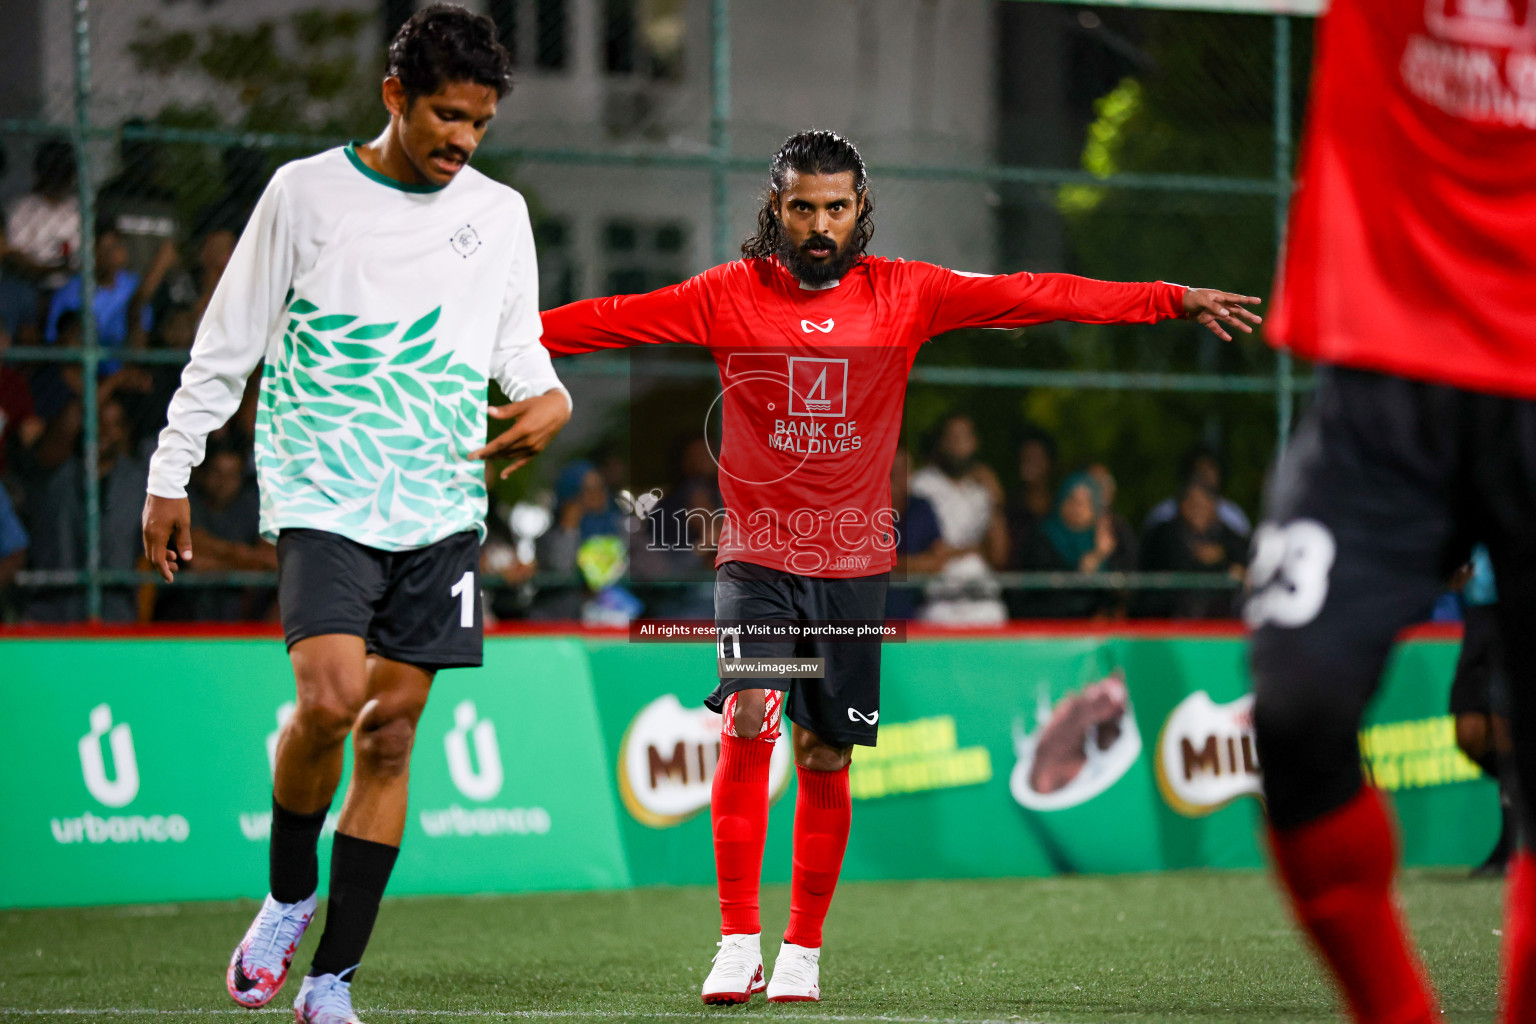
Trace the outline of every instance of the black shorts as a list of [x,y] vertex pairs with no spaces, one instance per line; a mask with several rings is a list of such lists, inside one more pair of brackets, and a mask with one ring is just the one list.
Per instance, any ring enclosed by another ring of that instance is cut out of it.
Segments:
[[[1529,683],[1536,675],[1536,636],[1528,625],[1536,609],[1536,403],[1358,370],[1320,366],[1314,399],[1271,479],[1265,521],[1255,533],[1245,616],[1254,633],[1251,656],[1256,697],[1255,723],[1271,818],[1282,829],[1310,820],[1346,803],[1362,784],[1358,730],[1400,629],[1426,619],[1434,601],[1478,541],[1487,544],[1495,571],[1514,736],[1536,736],[1536,708]],[[1536,777],[1536,758],[1521,767]]]
[[283,529],[278,538],[279,606],[288,648],[303,639],[321,634],[347,634],[365,638],[369,653],[429,670],[453,667],[474,667],[482,664],[483,620],[478,574],[480,545],[476,531],[459,532],[424,548],[394,552],[368,547],[335,533],[310,529]]
[[1468,606],[1464,613],[1464,634],[1450,695],[1448,711],[1454,715],[1469,713],[1488,715],[1495,713],[1503,714],[1503,696],[1505,689],[1502,646],[1495,605]]
[[785,713],[790,720],[832,745],[875,745],[879,712],[880,641],[815,638],[798,640],[754,638],[734,628],[742,623],[824,621],[883,623],[889,573],[849,579],[809,577],[735,560],[719,568],[715,590],[715,620],[721,633],[720,658],[824,658],[824,679],[787,679],[779,676],[723,678],[704,704],[718,713],[731,693],[747,689],[786,690]]

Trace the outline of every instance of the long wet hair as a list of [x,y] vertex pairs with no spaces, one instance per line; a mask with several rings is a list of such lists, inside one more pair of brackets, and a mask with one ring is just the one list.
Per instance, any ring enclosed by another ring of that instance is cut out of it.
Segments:
[[758,214],[758,230],[741,245],[741,255],[750,258],[770,258],[776,254],[782,237],[782,229],[775,212],[776,200],[785,187],[787,173],[829,175],[852,171],[855,192],[862,205],[850,243],[856,256],[863,256],[874,231],[873,219],[874,203],[869,190],[865,164],[855,145],[835,132],[826,130],[810,130],[793,135],[785,141],[771,163],[769,183]]

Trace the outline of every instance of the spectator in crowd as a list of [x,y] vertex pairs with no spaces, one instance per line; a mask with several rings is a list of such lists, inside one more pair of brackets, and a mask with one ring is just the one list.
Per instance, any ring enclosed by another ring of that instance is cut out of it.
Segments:
[[4,477],[11,467],[13,451],[30,449],[43,433],[45,425],[43,419],[36,415],[29,378],[25,373],[4,361],[5,350],[10,346],[12,336],[0,324],[0,478]]
[[941,538],[954,555],[947,559],[927,591],[925,618],[931,621],[961,625],[992,624],[1007,618],[994,571],[1005,564],[1008,552],[1007,531],[1002,512],[1003,495],[995,473],[976,458],[979,445],[972,419],[964,414],[951,414],[940,422],[928,444],[929,464],[911,477],[910,492],[930,503],[939,523]]
[[[1196,446],[1186,453],[1180,463],[1180,481],[1196,481],[1215,497],[1217,504],[1217,515],[1221,522],[1241,538],[1250,537],[1252,530],[1251,522],[1241,507],[1221,495],[1224,476],[1223,464],[1212,448],[1203,444]],[[1144,520],[1142,529],[1145,536],[1152,528],[1177,518],[1181,496],[1165,498],[1151,509]]]
[[899,443],[894,458],[891,477],[892,507],[896,517],[896,566],[887,600],[887,618],[911,620],[919,616],[922,606],[921,589],[906,584],[907,575],[924,575],[939,572],[947,560],[960,553],[949,550],[943,542],[937,517],[928,499],[910,493],[909,482],[913,469],[909,451],[904,443]]
[[41,343],[41,334],[39,330],[39,295],[33,284],[10,266],[9,254],[11,250],[8,227],[4,221],[0,219],[0,333],[8,336],[10,344],[32,346]]
[[[1032,535],[1023,552],[1021,567],[1028,571],[1092,574],[1129,571],[1135,566],[1119,543],[1111,516],[1107,515],[1101,487],[1091,472],[1081,471],[1069,475],[1060,486],[1053,511]],[[1123,608],[1123,596],[1114,591],[1098,588],[1031,590],[1016,595],[1013,610],[1016,617],[1084,618],[1118,614]]]
[[[276,549],[259,535],[259,498],[256,485],[244,475],[245,455],[234,448],[216,446],[209,448],[188,493],[193,525],[192,544],[195,557],[189,568],[196,572],[241,571],[277,571]],[[240,621],[265,619],[274,595],[269,588],[201,587],[161,594],[155,619],[189,619],[201,621]]]
[[238,235],[245,225],[270,177],[268,152],[260,149],[244,146],[230,146],[221,153],[222,176],[220,196],[198,211],[193,220],[192,231],[194,236],[201,237],[217,227],[228,228]]
[[536,541],[536,560],[542,572],[563,581],[541,589],[535,604],[534,616],[549,619],[579,619],[586,595],[578,565],[578,557],[582,542],[601,533],[610,503],[610,497],[601,475],[589,460],[576,460],[564,467],[556,481],[554,520],[551,528]]
[[[101,567],[110,570],[135,569],[142,552],[140,516],[147,484],[147,463],[133,454],[134,440],[122,402],[110,397],[99,406],[98,477],[92,484],[99,488]],[[42,480],[27,508],[32,545],[32,565],[39,569],[78,570],[85,567],[86,542],[84,462],[73,456]],[[39,592],[28,605],[28,616],[39,621],[77,621],[85,616],[84,600],[76,588],[65,594]],[[138,617],[131,589],[111,587],[104,592],[102,614],[106,621],[133,621]]]
[[1029,428],[1021,436],[1017,446],[1017,484],[1008,498],[1006,516],[1012,561],[1016,565],[1022,551],[1037,528],[1050,514],[1054,505],[1053,481],[1057,451],[1054,437],[1038,428]]
[[[84,394],[83,366],[77,362],[43,363],[33,374],[31,388],[35,412],[46,424],[33,449],[34,472],[48,474],[77,455],[83,420],[82,403]],[[111,399],[121,404],[131,424],[144,423],[141,412],[154,383],[148,371],[137,365],[122,366],[110,372],[104,363],[99,380],[97,399],[99,404]],[[79,313],[70,309],[61,314],[56,324],[56,345],[61,348],[78,348],[81,343],[81,325]]]
[[146,278],[166,243],[173,245],[179,233],[175,194],[161,184],[163,145],[159,140],[135,137],[134,132],[145,127],[143,120],[135,118],[125,122],[118,146],[118,172],[97,192],[96,209],[99,220],[114,229],[122,240],[127,254],[127,268],[141,278]]
[[[101,223],[96,233],[95,264],[96,291],[94,308],[98,344],[104,348],[145,347],[152,320],[146,299],[158,282],[149,282],[127,268],[128,252],[122,236],[110,225]],[[66,312],[78,312],[82,309],[83,287],[81,275],[75,274],[52,297],[45,326],[45,339],[50,345],[58,342],[58,319]],[[167,261],[163,259],[156,263],[157,268]],[[175,259],[172,248],[169,259]]]
[[[1198,476],[1186,483],[1178,499],[1175,518],[1154,525],[1143,537],[1142,567],[1145,571],[1222,574],[1241,581],[1243,575],[1246,541],[1219,516],[1219,496]],[[1232,589],[1144,591],[1140,604],[1143,615],[1167,618],[1222,618],[1234,614],[1236,591]]]
[[1098,487],[1105,516],[1109,519],[1116,539],[1116,549],[1120,556],[1119,561],[1132,567],[1139,564],[1140,546],[1138,537],[1128,521],[1115,507],[1118,490],[1117,481],[1104,463],[1092,463],[1084,469]]
[[0,618],[6,618],[7,602],[10,587],[17,574],[24,566],[29,544],[29,538],[4,486],[0,484]]
[[[534,593],[530,585],[537,570],[537,563],[531,539],[526,541],[514,533],[514,507],[501,500],[497,492],[501,465],[487,459],[485,470],[485,480],[488,497],[488,512],[486,520],[486,539],[482,545],[480,564],[482,583],[497,580],[498,585],[484,587],[483,598],[486,622],[525,618]],[[548,517],[548,512],[539,507],[534,515]]]
[[40,143],[34,155],[34,190],[13,203],[7,211],[10,246],[7,256],[8,267],[48,293],[64,285],[71,268],[76,264],[81,243],[81,224],[77,190],[77,170],[73,146],[67,141],[50,139]]
[[177,263],[169,267],[160,286],[153,293],[150,303],[154,321],[158,324],[171,308],[187,308],[192,310],[194,329],[200,320],[226,268],[238,238],[237,232],[227,225],[216,225],[199,236],[195,244],[196,266],[189,269]]

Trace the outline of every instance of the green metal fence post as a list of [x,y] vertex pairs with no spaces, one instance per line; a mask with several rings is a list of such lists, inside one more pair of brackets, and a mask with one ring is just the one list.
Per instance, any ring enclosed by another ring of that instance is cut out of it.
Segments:
[[72,139],[76,158],[81,240],[79,257],[81,288],[81,323],[83,339],[83,387],[82,474],[84,484],[87,576],[86,599],[87,617],[94,621],[101,619],[102,604],[101,567],[101,507],[98,480],[98,369],[100,356],[95,307],[96,296],[94,211],[95,207],[89,148],[90,134],[90,31],[89,0],[75,0],[73,13],[74,51],[75,118]]
[[[1277,261],[1281,253],[1287,221],[1291,184],[1292,137],[1291,131],[1291,19],[1286,14],[1274,17],[1274,169],[1275,183],[1275,230]],[[1277,422],[1277,452],[1283,452],[1290,434],[1294,411],[1295,385],[1291,356],[1281,349],[1277,353],[1276,372]]]
[[731,113],[729,12],[730,0],[711,0],[711,180],[713,223],[712,257],[715,265],[730,260],[731,234],[729,191],[729,171],[731,156],[731,143],[729,121]]

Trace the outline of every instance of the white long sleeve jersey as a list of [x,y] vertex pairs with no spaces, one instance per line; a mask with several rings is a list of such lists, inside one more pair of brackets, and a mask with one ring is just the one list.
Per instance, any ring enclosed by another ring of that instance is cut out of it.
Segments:
[[466,166],[446,187],[405,186],[374,171],[348,146],[284,165],[274,174],[249,221],[207,309],[150,467],[149,493],[166,498],[184,497],[190,470],[203,459],[207,436],[237,411],[248,375],[264,359],[255,440],[263,536],[273,540],[283,528],[322,529],[383,550],[414,550],[471,527],[483,531],[486,502],[483,464],[466,457],[485,442],[488,379],[494,377],[513,401],[562,388],[541,343],[535,251],[526,203],[518,193]]

